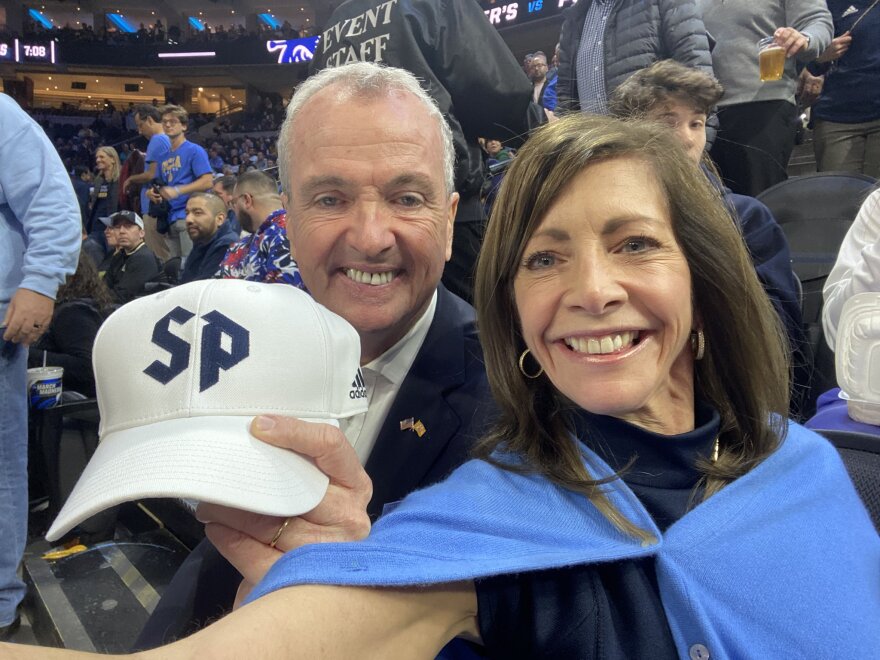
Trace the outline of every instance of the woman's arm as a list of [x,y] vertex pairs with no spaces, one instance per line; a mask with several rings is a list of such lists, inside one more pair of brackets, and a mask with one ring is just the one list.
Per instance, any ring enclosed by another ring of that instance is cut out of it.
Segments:
[[[426,588],[392,589],[337,587],[314,585],[286,588],[272,593],[240,609],[190,637],[169,646],[133,655],[142,660],[169,660],[203,658],[215,660],[253,658],[264,660],[357,658],[361,660],[396,658],[433,658],[448,641],[461,633],[476,639],[476,597],[473,583],[467,582]],[[95,657],[90,654],[0,644],[0,657],[16,660],[69,660]]]

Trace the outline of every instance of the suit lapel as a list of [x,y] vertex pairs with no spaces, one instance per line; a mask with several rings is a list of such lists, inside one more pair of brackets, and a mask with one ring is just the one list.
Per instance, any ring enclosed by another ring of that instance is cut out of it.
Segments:
[[[366,465],[366,470],[374,482],[373,498],[368,508],[371,515],[378,515],[385,504],[400,499],[419,486],[460,426],[461,421],[455,411],[446,401],[445,392],[464,381],[463,329],[450,304],[450,294],[440,286],[435,315],[424,342],[399,390],[379,433],[376,444]],[[421,437],[416,429],[400,429],[401,421],[411,419],[425,428]]]

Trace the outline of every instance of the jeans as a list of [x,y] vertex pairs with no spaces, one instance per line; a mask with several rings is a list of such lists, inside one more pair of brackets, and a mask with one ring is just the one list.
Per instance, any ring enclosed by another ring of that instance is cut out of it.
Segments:
[[818,171],[845,171],[863,173],[875,178],[880,177],[880,119],[862,123],[847,124],[828,121],[816,118],[814,122],[813,142]]
[[17,577],[17,570],[23,555],[27,533],[28,498],[27,457],[27,408],[26,379],[27,349],[18,345],[11,358],[0,357],[0,436],[0,626],[8,625],[15,619],[17,607],[25,595],[25,584]]

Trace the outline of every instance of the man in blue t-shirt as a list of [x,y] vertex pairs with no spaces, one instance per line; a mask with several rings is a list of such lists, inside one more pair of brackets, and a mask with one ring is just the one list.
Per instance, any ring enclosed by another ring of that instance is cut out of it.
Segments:
[[160,111],[157,107],[147,104],[134,106],[133,112],[138,131],[148,142],[145,158],[145,168],[143,173],[131,175],[126,179],[125,188],[130,195],[140,186],[140,212],[143,218],[145,233],[145,242],[155,255],[164,261],[168,260],[170,253],[164,237],[157,229],[157,219],[150,211],[150,201],[147,194],[150,185],[158,175],[158,163],[163,160],[171,148],[170,140],[163,130]]
[[172,257],[186,258],[193,246],[185,228],[186,206],[189,195],[196,192],[203,192],[211,189],[213,177],[207,153],[204,148],[186,140],[185,133],[188,123],[188,113],[184,108],[174,105],[165,105],[161,111],[163,129],[171,144],[170,150],[158,164],[157,177],[162,185],[148,193],[149,198],[156,203],[166,200],[169,206],[168,217],[169,230],[166,239]]

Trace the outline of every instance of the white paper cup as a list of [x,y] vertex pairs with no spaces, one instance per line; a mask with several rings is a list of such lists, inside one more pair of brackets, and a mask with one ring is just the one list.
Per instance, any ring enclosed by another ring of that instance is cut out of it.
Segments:
[[27,378],[28,399],[31,409],[44,409],[53,407],[61,403],[63,368],[46,366],[28,369]]

